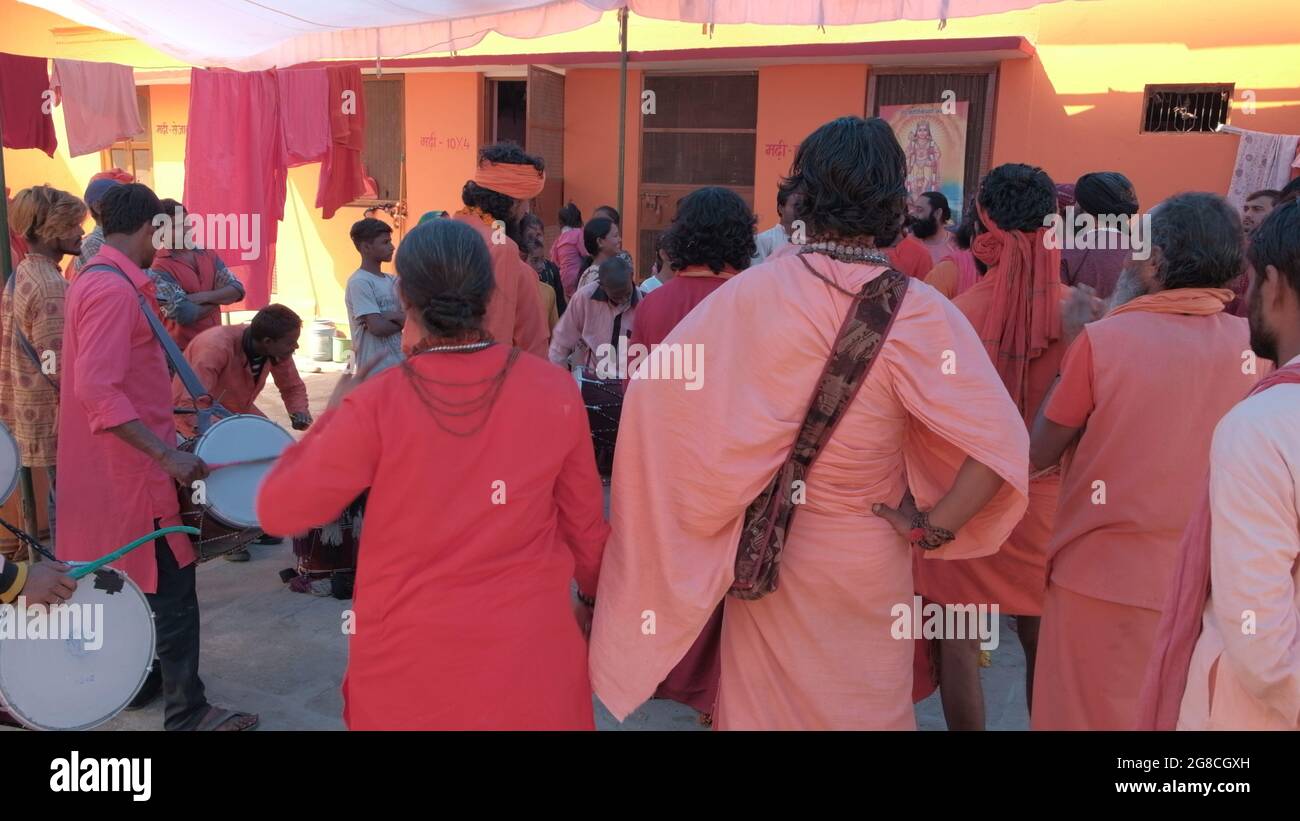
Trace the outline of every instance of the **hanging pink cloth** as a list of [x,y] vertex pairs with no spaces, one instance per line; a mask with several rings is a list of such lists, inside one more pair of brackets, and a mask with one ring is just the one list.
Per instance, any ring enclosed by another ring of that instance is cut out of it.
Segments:
[[47,59],[43,57],[31,57],[0,53],[0,127],[3,131],[3,147],[12,149],[39,148],[52,158],[58,145],[51,114],[52,102],[46,95],[50,87],[50,80],[47,69]]
[[363,81],[360,70],[357,66],[331,66],[326,68],[329,86],[329,100],[328,105],[331,133],[331,144],[321,168],[316,206],[322,208],[323,218],[330,219],[339,208],[361,196],[366,190],[366,177],[362,160],[364,144],[365,110]]
[[329,81],[326,68],[310,69],[280,70],[276,74],[279,87],[281,128],[283,132],[287,165],[291,167],[324,160],[331,143],[331,129],[329,109]]
[[279,108],[279,88],[274,71],[245,73],[226,70],[195,69],[191,71],[190,122],[187,134],[184,201],[189,214],[202,219],[205,229],[224,221],[225,231],[206,230],[199,235],[200,245],[216,252],[245,286],[245,299],[227,310],[257,310],[269,304],[270,276],[274,263],[274,245],[286,197],[286,166]]
[[118,64],[61,59],[55,59],[50,88],[56,93],[56,101],[63,107],[70,155],[75,157],[106,149],[118,140],[131,138],[144,130],[139,113],[134,75],[131,67]]

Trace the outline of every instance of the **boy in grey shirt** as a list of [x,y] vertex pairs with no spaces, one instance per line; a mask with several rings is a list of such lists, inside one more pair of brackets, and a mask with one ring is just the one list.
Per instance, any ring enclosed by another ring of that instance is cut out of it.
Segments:
[[379,360],[371,375],[402,361],[401,334],[405,316],[398,299],[395,276],[383,273],[382,264],[391,260],[394,254],[390,225],[378,219],[366,218],[354,223],[350,232],[352,240],[361,257],[361,266],[350,277],[346,285],[345,298],[352,338],[354,368],[361,369],[373,359]]

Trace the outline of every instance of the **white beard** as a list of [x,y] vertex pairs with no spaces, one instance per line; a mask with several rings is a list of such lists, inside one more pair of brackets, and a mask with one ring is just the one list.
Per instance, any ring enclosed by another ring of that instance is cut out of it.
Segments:
[[1112,309],[1131,301],[1136,298],[1145,295],[1149,292],[1147,287],[1142,281],[1135,266],[1130,264],[1124,268],[1113,292],[1108,307]]

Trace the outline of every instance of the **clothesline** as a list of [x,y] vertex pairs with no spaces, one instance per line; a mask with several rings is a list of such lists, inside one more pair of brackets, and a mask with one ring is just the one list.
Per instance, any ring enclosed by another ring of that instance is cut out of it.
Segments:
[[[316,203],[326,220],[369,190],[362,157],[365,143],[365,103],[361,69],[355,65],[249,72],[191,67],[183,201],[192,216],[235,215],[249,223],[255,253],[227,262],[233,270],[241,269],[247,295],[240,308],[253,311],[268,305],[278,223],[284,217],[288,167],[317,162],[321,165]],[[52,158],[58,146],[52,115],[54,103],[63,106],[69,153],[74,157],[102,150],[143,131],[132,69],[122,65],[0,53],[0,124],[5,148],[39,148]]]

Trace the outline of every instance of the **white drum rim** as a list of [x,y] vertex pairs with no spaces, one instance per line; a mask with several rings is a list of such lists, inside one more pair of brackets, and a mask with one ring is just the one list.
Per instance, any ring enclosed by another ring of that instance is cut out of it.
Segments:
[[[269,425],[271,429],[286,435],[286,448],[294,442],[292,435],[281,426],[268,418],[255,414],[235,414],[221,419],[215,422],[194,440],[194,445],[191,452],[201,459],[200,451],[206,438],[220,425],[231,420],[255,420],[260,424]],[[222,523],[230,527],[244,529],[260,527],[258,522],[251,523],[241,520],[235,520],[227,511],[224,516],[216,504],[209,502],[204,508],[205,513],[212,516]]]
[[20,448],[15,436],[4,423],[0,421],[0,448],[8,446],[12,449],[15,467],[12,474],[7,480],[0,474],[0,504],[7,502],[17,488],[22,468],[22,457]]
[[149,639],[148,657],[151,663],[145,665],[138,681],[127,698],[106,716],[75,726],[68,727],[47,725],[34,720],[12,704],[3,692],[3,678],[0,678],[0,706],[28,729],[44,731],[60,731],[73,732],[93,729],[111,720],[121,714],[141,690],[150,672],[153,660],[156,656],[157,646],[156,630],[152,616],[153,610],[143,592],[127,574],[115,568],[105,567],[104,569],[118,574],[124,581],[124,590],[129,586],[145,605],[146,611],[150,614],[148,635]]

